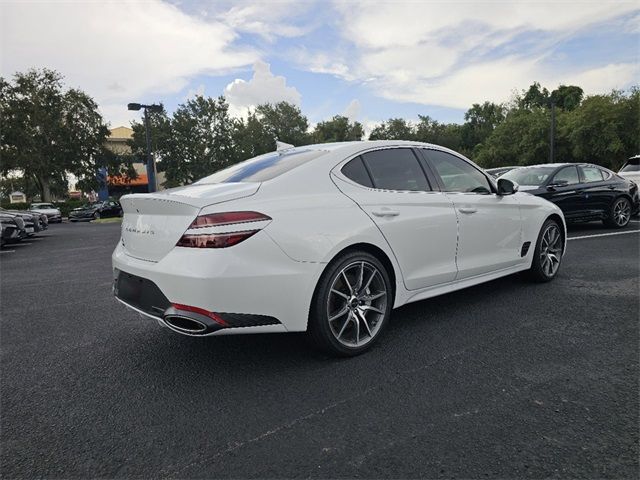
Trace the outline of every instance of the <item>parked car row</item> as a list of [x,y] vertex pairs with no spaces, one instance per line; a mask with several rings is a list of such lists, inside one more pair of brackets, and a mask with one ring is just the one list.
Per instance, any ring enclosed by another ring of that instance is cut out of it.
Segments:
[[110,217],[122,217],[122,208],[118,202],[111,200],[106,201],[100,201],[89,203],[74,209],[69,214],[69,222],[75,222],[85,220],[93,220]]
[[8,210],[0,208],[0,237],[1,239],[0,244],[3,246],[8,243],[15,243],[20,241],[27,237],[31,237],[48,228],[49,220],[47,215],[34,211]]
[[630,158],[618,174],[600,166],[583,163],[576,164],[572,163],[544,164],[521,167],[503,167],[486,170],[496,178],[507,179],[518,184],[520,190],[546,199],[559,206],[562,210],[568,222],[576,222],[601,221],[610,228],[623,228],[627,226],[632,216],[638,213],[640,204],[639,192],[636,181],[640,180],[640,156]]

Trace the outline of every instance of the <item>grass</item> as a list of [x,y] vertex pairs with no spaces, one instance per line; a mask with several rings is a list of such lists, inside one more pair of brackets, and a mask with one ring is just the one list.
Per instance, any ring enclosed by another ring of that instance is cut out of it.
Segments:
[[91,223],[121,223],[122,219],[123,218],[117,217],[113,217],[111,218],[101,218],[96,220],[92,220]]

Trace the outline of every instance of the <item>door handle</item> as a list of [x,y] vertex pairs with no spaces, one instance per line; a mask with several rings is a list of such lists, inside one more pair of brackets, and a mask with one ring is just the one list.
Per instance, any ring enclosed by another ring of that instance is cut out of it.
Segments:
[[398,211],[383,208],[383,209],[378,210],[374,210],[373,209],[372,214],[378,217],[389,217],[398,216],[400,212]]
[[462,207],[458,209],[461,213],[470,214],[476,213],[477,211],[477,209],[473,207]]

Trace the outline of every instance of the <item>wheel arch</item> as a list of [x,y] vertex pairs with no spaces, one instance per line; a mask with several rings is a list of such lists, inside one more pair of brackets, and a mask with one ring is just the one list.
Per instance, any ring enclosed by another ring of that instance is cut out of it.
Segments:
[[312,295],[310,305],[312,305],[316,297],[320,283],[320,280],[329,266],[339,257],[344,254],[353,251],[363,251],[372,255],[381,262],[389,274],[392,291],[392,296],[395,306],[397,293],[397,282],[399,278],[393,263],[385,251],[379,247],[371,243],[363,242],[358,242],[347,246],[336,252],[326,264],[319,276]]
[[548,220],[552,220],[556,221],[560,224],[561,228],[561,232],[563,240],[563,256],[566,251],[567,241],[568,236],[567,235],[567,227],[566,220],[560,214],[556,213],[552,213],[545,219],[545,223]]
[[396,292],[397,288],[396,286],[397,278],[394,266],[391,260],[383,250],[373,244],[367,243],[356,243],[345,248],[339,252],[334,258],[346,252],[361,250],[366,252],[374,256],[382,263],[390,277],[393,297],[395,302]]

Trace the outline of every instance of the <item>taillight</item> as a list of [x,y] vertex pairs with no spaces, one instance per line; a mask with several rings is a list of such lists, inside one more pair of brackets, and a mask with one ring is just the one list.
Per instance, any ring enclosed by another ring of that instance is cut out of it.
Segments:
[[238,212],[231,212],[215,213],[198,216],[191,224],[188,231],[179,240],[176,245],[181,247],[202,248],[225,248],[238,244],[252,236],[260,230],[260,228],[240,231],[220,233],[189,233],[191,230],[208,227],[232,226],[232,225],[266,221],[271,220],[271,217],[258,212],[248,211],[240,211]]
[[176,245],[184,247],[203,248],[226,248],[237,244],[245,240],[259,231],[257,230],[252,230],[250,231],[237,232],[222,234],[187,234],[183,235]]
[[249,211],[240,211],[236,212],[229,212],[208,214],[199,216],[192,222],[190,228],[199,228],[215,226],[220,226],[251,222],[271,220],[269,216],[257,212]]

